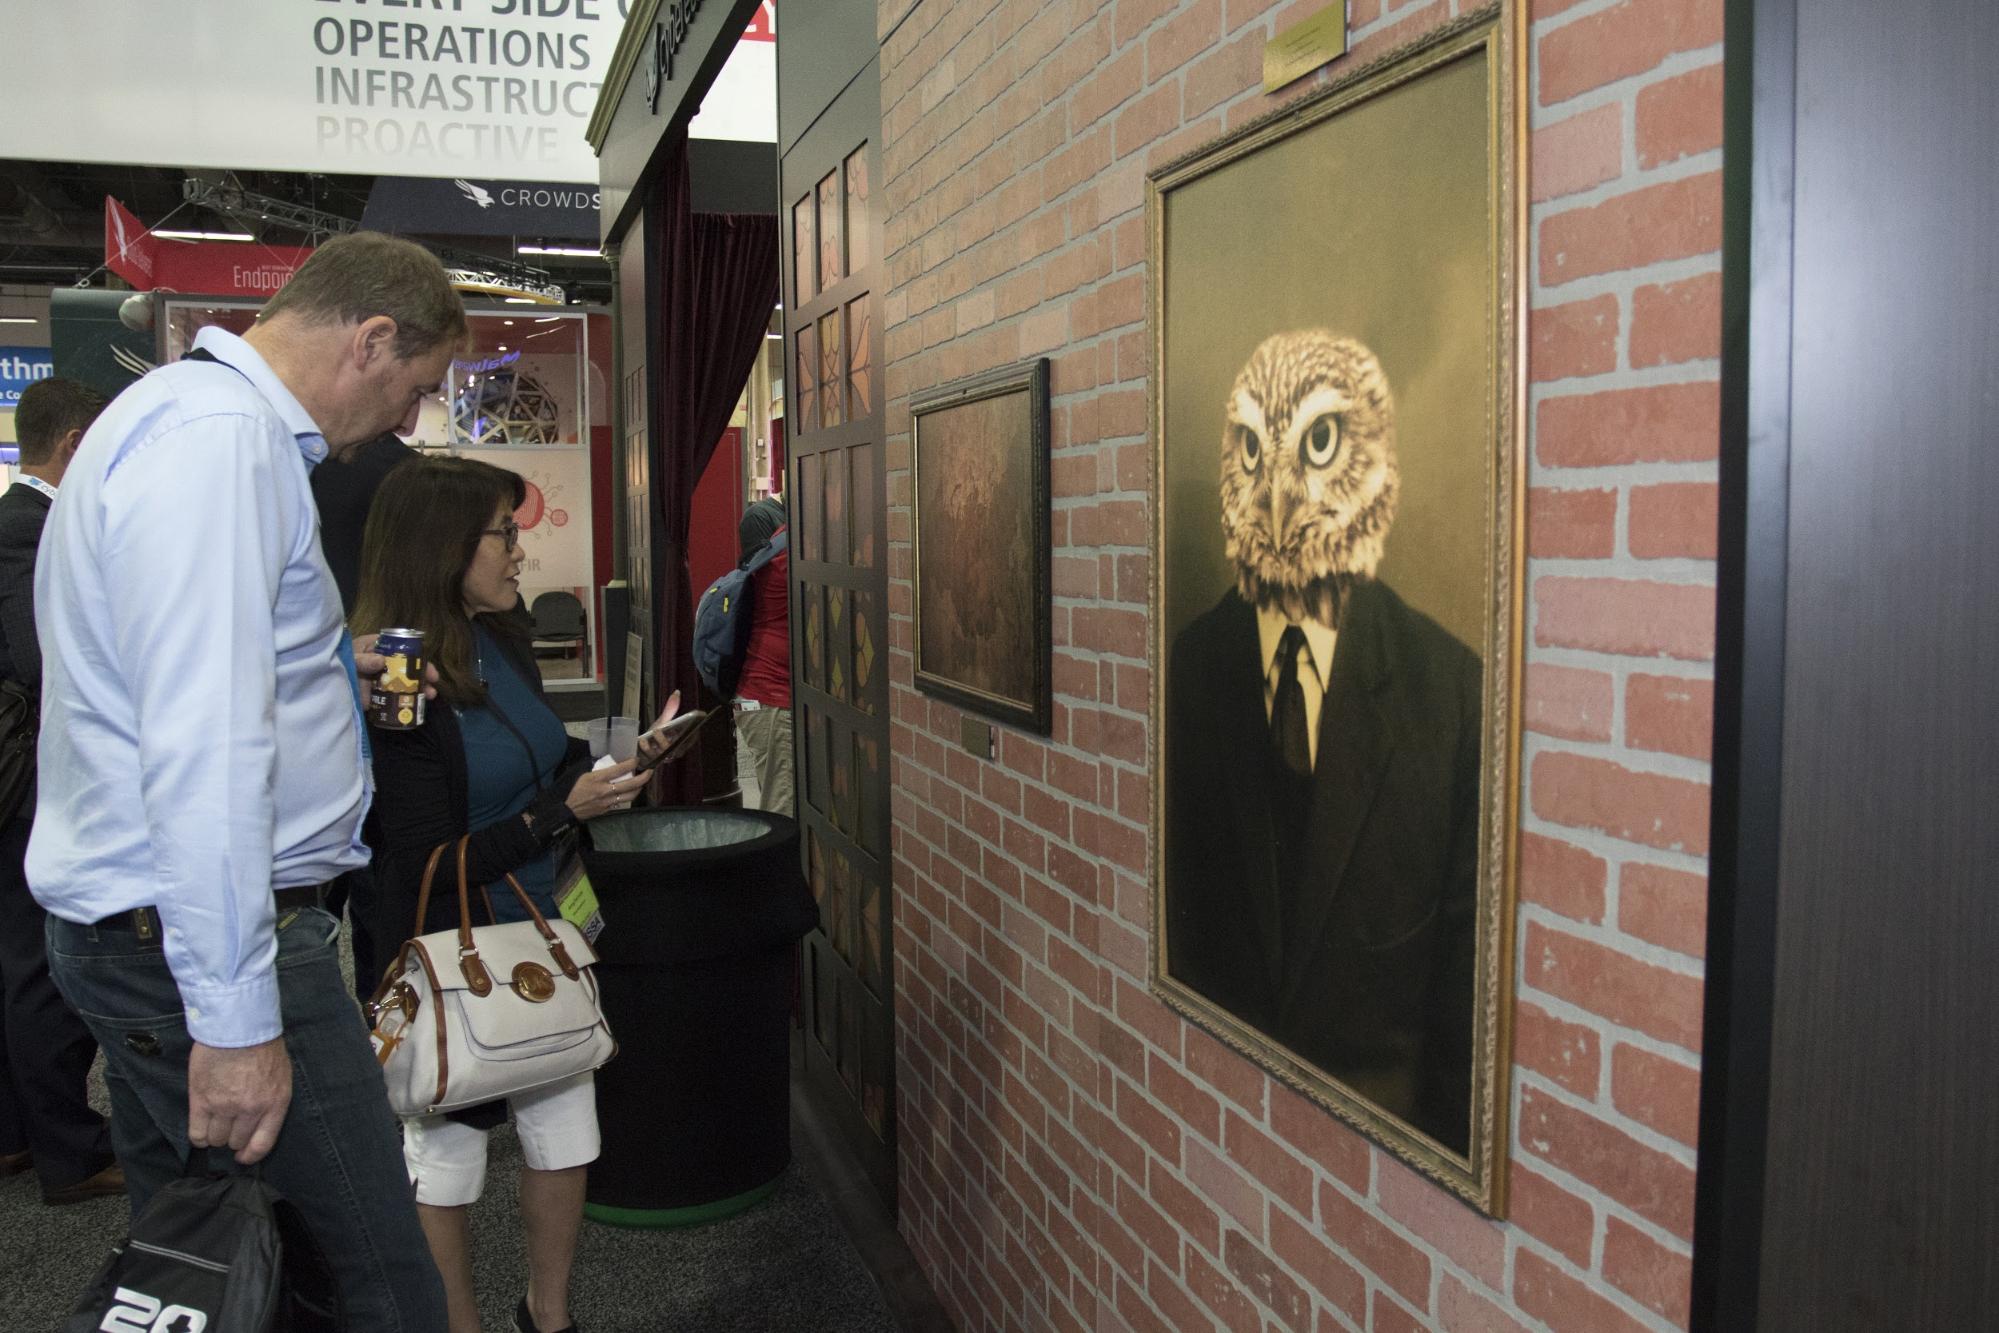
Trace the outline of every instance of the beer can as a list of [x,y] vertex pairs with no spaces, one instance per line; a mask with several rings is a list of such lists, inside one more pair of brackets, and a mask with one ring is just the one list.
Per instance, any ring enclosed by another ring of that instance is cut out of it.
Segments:
[[375,650],[385,658],[385,670],[370,686],[367,714],[370,724],[383,729],[411,729],[423,724],[425,699],[422,688],[424,670],[422,630],[406,628],[385,628],[379,634]]

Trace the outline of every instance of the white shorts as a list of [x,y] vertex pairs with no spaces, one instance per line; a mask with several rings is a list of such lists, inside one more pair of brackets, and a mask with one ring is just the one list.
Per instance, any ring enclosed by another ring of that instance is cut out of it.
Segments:
[[[507,1099],[528,1168],[549,1171],[585,1165],[599,1157],[600,1137],[595,1113],[594,1074],[589,1071]],[[465,1206],[479,1200],[485,1183],[488,1132],[438,1115],[403,1118],[405,1165],[415,1186],[417,1202],[438,1206]]]

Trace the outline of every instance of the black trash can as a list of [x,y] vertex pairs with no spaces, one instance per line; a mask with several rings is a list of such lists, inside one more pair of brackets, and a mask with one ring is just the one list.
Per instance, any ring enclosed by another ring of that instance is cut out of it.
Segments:
[[585,1212],[595,1221],[621,1226],[672,1227],[709,1221],[748,1208],[771,1192],[790,1159],[788,1065],[795,943],[817,924],[817,909],[800,874],[797,821],[767,812],[696,808],[639,809],[605,816],[588,824],[584,860],[605,919],[595,976],[619,1054],[595,1076],[602,1154],[589,1168]]

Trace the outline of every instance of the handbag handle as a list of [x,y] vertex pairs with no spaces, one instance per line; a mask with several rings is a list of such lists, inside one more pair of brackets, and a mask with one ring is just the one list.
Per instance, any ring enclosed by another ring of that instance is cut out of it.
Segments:
[[[441,844],[430,853],[422,875],[414,920],[410,938],[423,934],[435,871],[447,844]],[[366,1007],[372,1020],[382,1001],[400,974],[408,950],[405,946],[388,964],[373,996]]]
[[445,849],[446,844],[441,844],[430,854],[422,875],[411,937],[423,935],[434,874],[438,863]]
[[[460,837],[457,848],[458,892],[460,918],[458,927],[460,967],[468,988],[476,995],[483,996],[491,992],[492,978],[481,960],[474,940],[469,908],[468,859],[470,834]],[[552,957],[565,976],[572,981],[579,979],[580,973],[563,944],[514,875],[509,872],[504,876],[544,940]]]
[[[429,899],[436,866],[447,846],[452,844],[441,844],[431,853],[422,876],[415,917],[411,932],[412,937],[424,934],[427,918]],[[497,918],[490,895],[482,884],[479,891],[486,907],[488,920],[497,924]],[[461,921],[464,913],[461,906]],[[461,877],[464,870],[461,864]]]

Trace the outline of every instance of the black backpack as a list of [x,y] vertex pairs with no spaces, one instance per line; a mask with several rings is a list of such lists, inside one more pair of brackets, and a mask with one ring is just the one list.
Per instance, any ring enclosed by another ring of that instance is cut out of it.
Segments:
[[692,661],[703,684],[723,698],[733,697],[746,652],[752,620],[752,576],[788,547],[788,532],[780,532],[750,555],[737,568],[722,575],[703,592],[696,606],[692,643]]
[[189,1174],[163,1187],[133,1222],[128,1239],[117,1245],[59,1333],[328,1333],[341,1327],[338,1294],[332,1274],[297,1209],[253,1173],[207,1177],[191,1164]]

